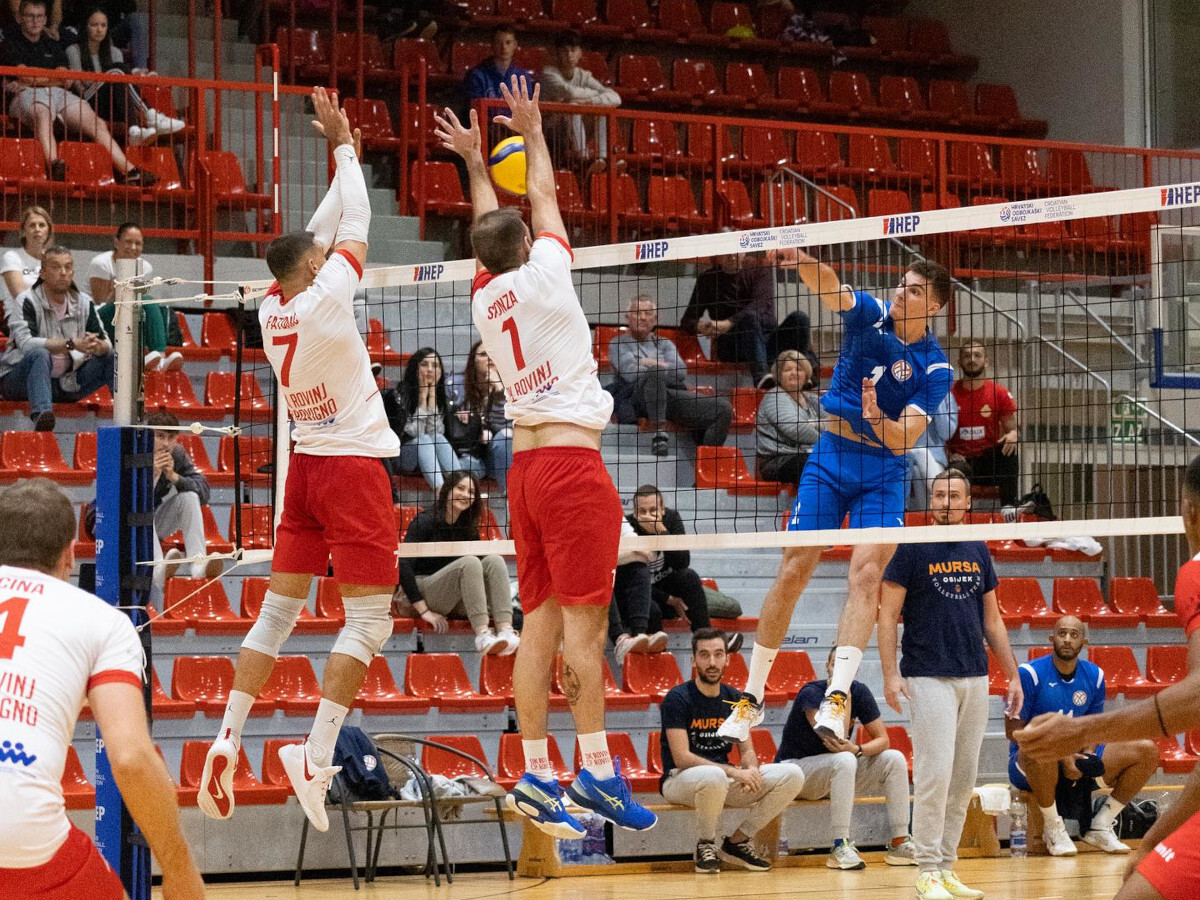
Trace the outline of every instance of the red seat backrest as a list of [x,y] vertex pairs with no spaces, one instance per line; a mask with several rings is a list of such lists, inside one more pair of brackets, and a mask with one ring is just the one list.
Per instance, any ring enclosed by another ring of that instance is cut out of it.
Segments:
[[393,138],[394,132],[391,117],[385,102],[381,100],[366,98],[360,101],[352,97],[347,97],[342,103],[352,127],[360,129],[365,138]]
[[716,71],[711,61],[697,59],[681,58],[674,61],[672,69],[672,85],[674,89],[690,92],[697,95],[719,94],[721,90]]
[[648,186],[648,198],[647,207],[649,213],[675,218],[693,217],[698,215],[695,198],[687,179],[682,176],[650,176]]
[[992,178],[997,174],[993,164],[991,151],[986,144],[978,142],[961,142],[957,141],[950,144],[949,167],[952,173],[970,178]]
[[1107,646],[1091,645],[1088,649],[1088,659],[1103,670],[1108,684],[1121,684],[1141,680],[1141,673],[1131,648],[1124,646]]
[[631,54],[623,54],[617,60],[617,83],[619,87],[649,92],[666,87],[665,77],[657,59],[651,56]]
[[751,163],[770,167],[784,165],[791,161],[786,137],[782,129],[767,127],[745,127],[742,133],[742,159]]
[[814,69],[805,67],[781,67],[777,73],[778,89],[778,96],[795,100],[803,106],[822,102],[826,99],[824,90]]
[[924,111],[927,107],[919,86],[915,79],[910,76],[885,75],[880,78],[879,89],[879,97],[881,105],[889,108],[910,111]]
[[964,84],[956,81],[935,79],[930,82],[929,93],[929,104],[931,109],[956,116],[972,113],[972,107]]
[[414,70],[417,66],[417,60],[423,62],[429,74],[439,73],[445,69],[435,44],[429,41],[415,38],[396,38],[393,45],[392,68],[399,71],[406,63]]
[[[228,618],[233,616],[229,599],[220,581],[206,583],[206,579],[177,576],[167,581],[164,590],[164,607],[163,616],[166,620]],[[185,601],[187,595],[194,595]],[[183,601],[178,607],[174,605]]]
[[907,214],[912,211],[909,195],[905,191],[877,189],[869,189],[868,194],[868,214],[873,217]]
[[74,445],[73,467],[77,470],[94,472],[97,467],[97,435],[95,431],[77,433]]
[[456,79],[462,79],[466,74],[468,70],[491,56],[490,44],[478,42],[456,42],[451,45],[448,70],[450,76]]
[[[183,183],[175,156],[171,148],[163,146],[126,146],[125,153],[131,164],[155,175],[156,181],[153,187],[153,191],[164,191],[179,190],[183,188]],[[160,112],[166,112],[158,107],[154,107]]]
[[774,96],[774,88],[763,66],[759,64],[731,62],[726,65],[725,76],[726,80],[725,85],[728,93],[749,98],[769,98]]
[[663,694],[683,681],[678,663],[673,655],[665,653],[653,654],[630,654],[624,659],[623,672],[624,690],[629,693],[654,695]]
[[292,61],[298,67],[326,62],[329,52],[328,41],[324,33],[315,29],[279,27],[276,32],[276,42],[280,48],[280,59]]
[[777,656],[767,682],[768,690],[783,691],[791,698],[806,684],[817,679],[811,660],[807,651],[781,651]]
[[800,131],[796,137],[796,160],[801,166],[811,168],[835,168],[841,166],[842,162],[840,144],[836,135],[819,131]]
[[415,653],[408,656],[404,680],[406,693],[415,696],[434,698],[475,694],[460,657],[453,653]]
[[110,185],[115,182],[111,158],[105,149],[96,143],[71,141],[61,141],[58,145],[58,156],[66,162],[66,181],[76,184],[97,187]]
[[175,658],[172,671],[172,696],[176,698],[195,701],[220,700],[227,698],[233,683],[234,673],[233,663],[229,658],[221,656],[181,656]]
[[235,448],[240,461],[242,472],[252,474],[257,472],[259,468],[274,462],[270,436],[231,436],[225,435],[220,438],[218,458],[218,472],[235,472]]
[[4,468],[19,469],[27,473],[44,472],[67,469],[55,434],[48,432],[7,431],[0,438],[0,463]]
[[729,2],[714,2],[710,11],[710,30],[713,34],[724,35],[733,27],[748,27],[754,30],[755,24],[751,8],[748,4]]
[[985,115],[997,116],[1010,121],[1019,119],[1020,115],[1015,94],[1010,84],[977,84],[975,91],[975,108],[977,113]]
[[862,107],[874,105],[873,92],[868,78],[865,73],[849,71],[835,71],[830,75],[829,84],[829,96],[831,101],[843,104],[855,109]]
[[[474,763],[458,755],[439,748],[422,745],[421,766],[430,774],[437,774],[452,779],[461,775],[476,777],[486,777],[487,772]],[[479,738],[474,735],[429,735],[427,740],[442,744],[471,755],[486,765],[487,759]]]
[[[613,205],[617,213],[637,214],[643,212],[637,186],[632,176],[627,173],[616,176],[616,194]],[[608,173],[594,173],[591,179],[590,194],[593,207],[600,210],[608,210]]]
[[1155,645],[1147,648],[1147,658],[1146,673],[1148,678],[1159,683],[1174,683],[1183,679],[1188,673],[1188,666],[1187,662],[1188,652],[1187,646],[1180,644],[1176,645]]
[[633,121],[631,135],[631,151],[640,154],[659,154],[665,157],[678,155],[680,151],[676,129],[674,123],[661,123],[653,119],[639,119]]
[[513,691],[513,675],[514,655],[503,656],[492,654],[481,657],[479,684],[481,693],[486,695],[499,696],[511,695]]
[[1046,602],[1038,580],[1032,577],[1006,577],[997,580],[996,593],[998,604],[1003,614],[1016,615],[1048,612]]
[[259,695],[272,700],[309,699],[320,696],[321,690],[311,663],[306,656],[279,656],[269,678]]
[[854,189],[846,185],[827,185],[822,188],[823,193],[817,193],[815,200],[817,221],[835,221],[859,217],[860,213],[857,194]]
[[1140,577],[1113,577],[1110,583],[1109,598],[1112,606],[1116,611],[1126,613],[1156,613],[1164,611],[1154,582],[1150,578]]
[[565,22],[573,27],[594,22],[598,19],[596,0],[550,0],[550,16],[553,20]]
[[1052,607],[1058,612],[1069,615],[1087,614],[1105,610],[1106,606],[1097,581],[1093,578],[1066,578],[1060,577],[1054,579]]
[[695,0],[660,0],[658,18],[660,28],[669,29],[679,34],[691,34],[704,31],[705,29],[701,14]]
[[852,167],[866,169],[878,172],[889,172],[894,171],[896,167],[887,139],[876,135],[852,134],[849,139],[849,162]]
[[607,0],[605,21],[608,25],[622,28],[631,33],[651,25],[654,22],[645,0]]
[[30,181],[46,181],[46,172],[44,154],[39,142],[32,138],[0,138],[0,175],[7,182]]

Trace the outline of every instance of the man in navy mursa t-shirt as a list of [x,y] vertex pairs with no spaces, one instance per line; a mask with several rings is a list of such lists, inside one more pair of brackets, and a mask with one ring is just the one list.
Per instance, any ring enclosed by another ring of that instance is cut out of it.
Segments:
[[[980,751],[988,719],[988,661],[985,639],[1009,677],[1007,715],[1015,715],[1021,708],[1020,679],[995,595],[996,577],[986,545],[980,541],[947,541],[943,542],[900,544],[884,573],[878,625],[878,642],[887,703],[901,713],[900,697],[910,700],[914,771],[913,841],[920,872],[917,884],[917,900],[948,900],[952,897],[980,897],[984,895],[960,883],[953,871],[957,848],[976,781]],[[949,468],[934,478],[931,487],[931,510],[934,526],[961,525],[970,507],[970,484],[965,474]],[[902,662],[897,666],[897,630],[903,614]]]

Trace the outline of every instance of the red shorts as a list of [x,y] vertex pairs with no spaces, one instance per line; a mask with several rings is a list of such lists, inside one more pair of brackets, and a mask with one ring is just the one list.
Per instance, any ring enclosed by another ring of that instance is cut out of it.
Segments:
[[33,900],[123,900],[125,891],[118,875],[111,869],[94,844],[85,833],[72,826],[66,841],[51,860],[42,865],[28,868],[0,868],[0,897]]
[[599,452],[588,448],[548,447],[515,453],[508,477],[511,534],[516,545],[518,580],[522,609],[529,614],[553,594],[563,606],[581,605],[608,606],[611,600],[621,530],[622,504]]
[[383,586],[396,585],[398,532],[394,516],[390,481],[381,459],[356,456],[318,456],[296,453],[291,456],[286,482],[283,513],[276,534],[272,569],[277,572],[325,575],[331,557],[334,574],[340,584]]
[[1136,869],[1167,900],[1193,900],[1197,895],[1197,886],[1200,882],[1200,813],[1197,813],[1150,851]]

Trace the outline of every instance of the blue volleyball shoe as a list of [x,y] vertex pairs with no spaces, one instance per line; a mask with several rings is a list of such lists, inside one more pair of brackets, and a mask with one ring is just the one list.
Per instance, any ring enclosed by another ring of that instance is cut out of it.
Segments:
[[627,778],[621,774],[620,759],[614,761],[615,773],[614,778],[599,780],[585,769],[581,770],[567,791],[568,798],[575,804],[599,815],[624,829],[632,831],[647,831],[658,822],[657,815],[632,799],[632,788]]
[[544,781],[526,772],[506,796],[506,803],[510,810],[528,817],[537,828],[554,837],[564,839],[579,839],[585,836],[586,830],[565,808],[562,789],[556,780]]

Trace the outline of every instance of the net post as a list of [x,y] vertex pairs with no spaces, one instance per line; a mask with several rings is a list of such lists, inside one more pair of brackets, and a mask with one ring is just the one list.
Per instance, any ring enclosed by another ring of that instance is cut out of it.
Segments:
[[[152,577],[148,568],[139,564],[153,560],[153,463],[154,437],[151,429],[107,426],[97,430],[96,594],[113,606],[125,607],[135,626],[145,625]],[[149,900],[151,893],[151,854],[142,833],[129,814],[114,779],[103,736],[96,727],[96,843],[107,862],[118,873],[131,900]],[[143,696],[148,723],[151,723],[152,653],[150,628],[140,628],[143,651]]]
[[142,274],[143,264],[140,259],[114,259],[115,290],[114,297],[116,306],[113,323],[116,364],[113,417],[116,426],[131,426],[138,417],[139,394],[138,382],[141,365],[141,308],[134,305],[138,293],[124,281]]

